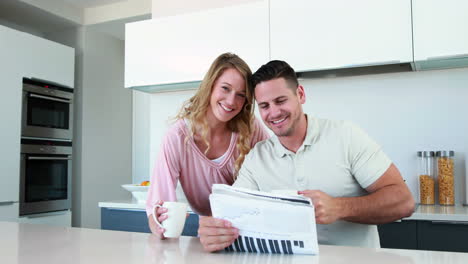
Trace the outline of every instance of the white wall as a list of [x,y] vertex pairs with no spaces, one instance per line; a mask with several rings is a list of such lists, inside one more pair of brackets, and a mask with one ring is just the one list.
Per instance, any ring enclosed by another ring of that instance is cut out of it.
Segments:
[[76,47],[77,51],[77,67],[75,87],[76,108],[75,115],[73,190],[73,226],[92,228],[100,228],[100,211],[97,203],[104,201],[130,199],[130,194],[119,186],[131,182],[132,169],[132,92],[124,88],[124,42],[116,38],[91,30],[87,27],[82,27],[76,30],[66,31],[47,35],[52,39]]
[[[459,69],[418,72],[393,73],[347,77],[300,80],[306,91],[307,99],[304,109],[307,113],[323,118],[352,120],[366,130],[368,134],[383,146],[384,150],[399,168],[416,199],[418,192],[416,150],[454,150],[456,154],[455,168],[456,203],[465,202],[464,191],[466,168],[465,154],[468,150],[468,114],[468,88],[468,68]],[[149,142],[136,142],[136,144],[149,144],[148,154],[150,159],[141,159],[141,155],[134,156],[134,169],[143,168],[147,171],[133,176],[134,183],[149,178],[160,143],[167,127],[167,118],[175,116],[182,102],[190,97],[194,91],[145,95],[150,99],[148,108],[134,108],[134,111],[149,111],[148,120],[139,120],[149,124]]]
[[82,184],[82,208],[81,227],[100,227],[100,213],[97,202],[103,201],[129,198],[129,193],[121,188],[120,184],[125,184],[131,182],[131,174],[132,102],[131,91],[124,89],[124,42],[120,40],[90,31],[86,31],[83,68],[83,77],[82,132],[82,170],[81,174]]

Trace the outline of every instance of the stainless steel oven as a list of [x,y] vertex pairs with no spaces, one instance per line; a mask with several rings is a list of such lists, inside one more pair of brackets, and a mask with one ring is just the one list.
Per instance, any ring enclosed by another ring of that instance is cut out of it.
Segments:
[[71,88],[55,84],[34,79],[23,78],[22,129],[22,137],[31,137],[48,138],[72,140],[73,120],[73,89]]
[[54,141],[27,139],[21,139],[20,194],[20,216],[55,211],[66,210],[71,208],[71,184],[72,162],[72,143],[68,141]]

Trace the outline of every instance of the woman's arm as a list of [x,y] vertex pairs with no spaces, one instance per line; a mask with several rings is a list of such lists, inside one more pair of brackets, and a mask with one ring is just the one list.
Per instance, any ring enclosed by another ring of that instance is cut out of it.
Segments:
[[171,128],[168,132],[163,140],[159,153],[157,157],[151,178],[151,182],[146,203],[146,211],[147,213],[149,226],[152,233],[164,238],[163,235],[164,230],[157,225],[154,220],[152,214],[156,213],[157,220],[161,222],[163,221],[168,217],[165,215],[160,215],[165,213],[167,209],[159,208],[154,213],[154,207],[157,203],[161,205],[164,201],[176,201],[177,199],[175,191],[180,174],[181,154],[184,139],[181,138],[181,134],[174,131],[177,128]]

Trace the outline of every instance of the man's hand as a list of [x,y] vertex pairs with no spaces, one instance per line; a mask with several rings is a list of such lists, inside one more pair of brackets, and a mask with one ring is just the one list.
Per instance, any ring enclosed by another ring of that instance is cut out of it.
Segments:
[[232,244],[237,237],[239,236],[238,229],[234,228],[230,222],[225,220],[205,216],[200,216],[198,233],[202,244],[206,252],[212,252],[222,250]]
[[321,191],[317,190],[304,190],[297,193],[307,197],[311,198],[315,208],[315,216],[317,224],[330,224],[340,219],[340,214],[342,210],[341,209],[339,200]]

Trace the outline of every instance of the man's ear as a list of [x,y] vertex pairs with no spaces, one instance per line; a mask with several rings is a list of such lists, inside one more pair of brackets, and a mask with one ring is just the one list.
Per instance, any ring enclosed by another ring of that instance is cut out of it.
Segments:
[[304,104],[306,101],[306,97],[304,87],[302,85],[298,85],[298,86],[296,90],[296,94],[301,104]]

